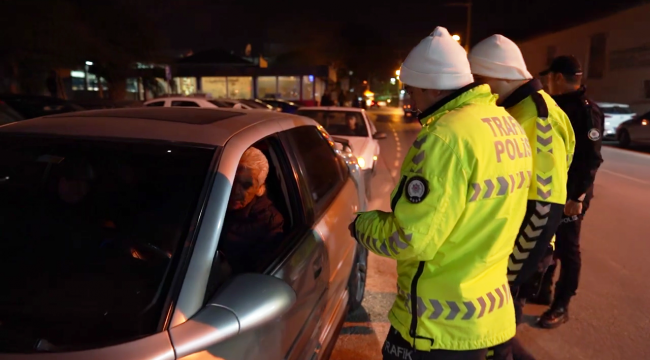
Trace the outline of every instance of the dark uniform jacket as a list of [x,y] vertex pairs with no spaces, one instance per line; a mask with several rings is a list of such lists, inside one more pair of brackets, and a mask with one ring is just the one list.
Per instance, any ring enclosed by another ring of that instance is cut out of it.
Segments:
[[590,200],[593,196],[593,186],[597,170],[603,161],[601,154],[602,136],[604,129],[604,116],[597,104],[585,96],[586,88],[583,86],[576,91],[552,97],[568,116],[574,129],[576,140],[575,154],[569,170],[567,186],[567,200],[579,200],[585,194],[583,212],[587,210]]

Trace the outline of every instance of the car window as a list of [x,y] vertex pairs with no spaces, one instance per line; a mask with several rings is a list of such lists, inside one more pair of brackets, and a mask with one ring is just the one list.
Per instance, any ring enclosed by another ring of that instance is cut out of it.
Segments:
[[221,108],[232,108],[233,106],[233,104],[228,104],[230,103],[220,100],[209,100],[209,102]]
[[616,115],[623,114],[633,114],[632,110],[628,107],[612,106],[614,107],[602,107],[602,109],[603,113],[608,114]]
[[174,107],[200,107],[198,103],[191,101],[172,101],[171,106]]
[[312,118],[324,127],[329,134],[336,136],[358,136],[367,137],[369,132],[362,114],[358,112],[332,111],[316,110],[298,110],[297,114],[300,115]]
[[260,184],[247,176],[251,174],[237,172],[219,241],[219,256],[216,260],[206,294],[206,301],[221,284],[233,276],[246,272],[262,273],[279,255],[288,244],[285,240],[296,224],[301,223],[297,201],[289,194],[298,194],[297,185],[291,166],[278,138],[274,135],[259,141],[252,146],[256,154],[247,156],[245,160],[240,159],[240,165],[260,166],[260,152],[264,161],[269,167],[263,184],[264,192],[248,198],[242,192],[248,187],[253,193]]
[[20,334],[15,342],[0,341],[0,352],[33,352],[32,344],[42,340],[55,345],[53,351],[69,351],[118,343],[158,332],[159,321],[167,314],[164,309],[170,284],[193,219],[215,150],[177,145],[78,140],[66,138],[14,137],[1,136],[0,141],[0,277],[0,317],[3,329],[9,334]]
[[158,102],[153,102],[146,105],[148,107],[163,107],[164,105],[164,101],[156,101]]
[[312,126],[303,126],[287,131],[287,135],[292,143],[296,153],[299,158],[303,172],[303,176],[308,186],[311,196],[316,208],[321,210],[324,206],[328,205],[331,198],[335,194],[346,179],[346,174],[342,169],[340,157],[335,153],[333,148],[316,127]]
[[5,104],[1,101],[0,102],[0,125],[2,125],[22,120],[24,120],[24,118],[14,110]]

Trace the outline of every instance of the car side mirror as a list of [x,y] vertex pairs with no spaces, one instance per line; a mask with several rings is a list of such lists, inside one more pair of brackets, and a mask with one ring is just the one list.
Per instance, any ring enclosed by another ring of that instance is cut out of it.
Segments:
[[378,139],[376,140],[385,139],[387,138],[387,134],[383,132],[377,132],[373,135],[373,139]]
[[331,137],[334,143],[334,146],[335,150],[339,151],[345,154],[352,154],[352,148],[349,141],[346,139],[334,136]]
[[223,290],[219,292],[194,316],[184,323],[170,330],[170,335],[177,357],[187,356],[207,349],[212,346],[227,340],[243,332],[260,327],[278,318],[287,312],[296,303],[296,294],[293,288],[280,279],[271,276],[259,274],[243,274],[236,277],[230,282],[224,285]]

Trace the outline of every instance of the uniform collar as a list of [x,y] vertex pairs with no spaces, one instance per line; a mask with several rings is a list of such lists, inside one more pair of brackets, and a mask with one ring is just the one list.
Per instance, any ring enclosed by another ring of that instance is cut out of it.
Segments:
[[563,94],[554,96],[552,97],[557,101],[561,101],[573,98],[580,97],[584,96],[586,92],[586,86],[582,85],[578,90]]
[[540,81],[536,79],[533,79],[518,88],[509,96],[504,100],[501,106],[507,109],[512,107],[516,105],[531,95],[543,89],[543,87]]
[[458,107],[479,94],[480,94],[485,86],[483,86],[477,83],[472,83],[462,88],[455,91],[437,102],[432,106],[418,115],[418,118],[423,126],[427,123],[429,118],[441,113]]

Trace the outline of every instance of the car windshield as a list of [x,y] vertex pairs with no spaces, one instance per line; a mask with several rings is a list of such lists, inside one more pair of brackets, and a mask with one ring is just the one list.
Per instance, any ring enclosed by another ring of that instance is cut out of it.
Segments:
[[332,111],[311,110],[299,110],[296,114],[308,117],[313,119],[323,126],[329,134],[336,136],[353,136],[368,137],[368,130],[362,114],[358,112]]
[[271,109],[273,108],[269,105],[264,104],[253,100],[240,100],[240,102],[251,107],[251,108],[262,109]]
[[80,107],[71,103],[55,99],[42,98],[16,97],[18,98],[0,99],[22,116],[27,119],[70,112],[84,110]]
[[[0,136],[0,284],[0,352],[66,351],[105,346],[158,332],[174,270],[189,230],[215,150],[178,145],[16,136]],[[35,349],[37,343],[44,347]]]
[[623,115],[626,114],[633,114],[633,113],[629,107],[614,106],[612,107],[602,107],[602,109],[603,113],[608,114],[619,115],[619,114]]
[[228,101],[218,100],[209,100],[207,101],[221,108],[232,108],[234,105],[234,103],[226,102]]

